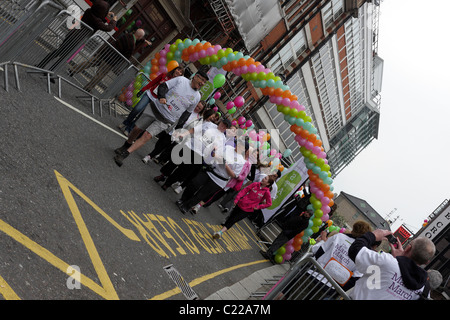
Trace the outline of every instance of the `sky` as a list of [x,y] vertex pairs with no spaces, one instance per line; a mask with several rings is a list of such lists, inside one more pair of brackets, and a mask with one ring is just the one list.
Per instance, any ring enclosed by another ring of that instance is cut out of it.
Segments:
[[448,32],[450,1],[446,0],[433,1],[432,8],[419,0],[384,0],[380,7],[379,36],[378,55],[384,60],[383,79],[381,97],[379,137],[357,156],[355,160],[335,178],[333,184],[335,194],[342,191],[367,201],[383,218],[396,208],[392,218],[399,216],[398,220],[390,227],[394,232],[403,222],[413,233],[421,228],[424,221],[444,200],[450,198],[450,105],[450,47]]

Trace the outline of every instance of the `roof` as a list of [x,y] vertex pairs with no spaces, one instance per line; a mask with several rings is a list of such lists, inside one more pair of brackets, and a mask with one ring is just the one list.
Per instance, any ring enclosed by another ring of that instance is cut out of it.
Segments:
[[341,190],[341,194],[350,201],[358,211],[362,214],[371,222],[378,228],[387,230],[391,230],[388,222],[383,218],[377,212],[368,202],[364,200],[349,194],[342,191]]

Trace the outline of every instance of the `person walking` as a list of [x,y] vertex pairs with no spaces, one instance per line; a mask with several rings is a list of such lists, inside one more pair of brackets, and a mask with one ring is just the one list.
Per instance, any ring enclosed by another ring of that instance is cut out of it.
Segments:
[[[52,71],[55,70],[58,65],[63,62],[66,56],[72,53],[82,42],[90,34],[87,34],[86,28],[75,28],[69,31],[59,47],[46,55],[36,66],[37,67],[43,69],[54,59],[58,58],[48,70]],[[109,12],[110,8],[109,3],[103,0],[95,0],[92,6],[85,11],[81,20],[92,29],[94,33],[98,30],[101,30],[107,32],[112,31],[115,27],[118,19],[113,12]],[[108,24],[104,22],[107,15],[110,20]]]
[[436,249],[434,244],[429,238],[419,237],[413,240],[404,249],[398,238],[395,246],[390,241],[391,253],[382,252],[378,253],[370,249],[376,241],[381,241],[392,235],[392,231],[378,229],[371,232],[368,232],[354,241],[348,251],[348,255],[354,262],[358,271],[364,275],[357,282],[349,296],[355,300],[416,300],[420,299],[427,284],[428,273],[420,266],[427,264],[434,256]]
[[208,78],[207,74],[200,70],[191,80],[184,77],[176,77],[158,86],[158,91],[157,98],[150,96],[149,102],[124,145],[114,150],[116,154],[114,161],[119,167],[123,165],[123,162],[130,154],[139,149],[149,141],[152,137],[165,130],[178,121],[178,125],[183,125],[189,117],[197,105],[201,98],[199,90],[206,82]]
[[237,195],[234,201],[235,206],[226,220],[221,230],[214,233],[213,238],[218,239],[222,237],[223,233],[230,229],[234,224],[249,216],[248,215],[256,210],[260,210],[268,207],[272,205],[272,201],[270,193],[270,188],[274,182],[274,178],[267,176],[260,182],[255,182],[242,189]]
[[169,70],[167,74],[162,73],[158,77],[151,81],[144,87],[141,90],[139,96],[142,96],[139,101],[132,110],[124,121],[119,125],[119,128],[127,137],[133,129],[137,120],[150,101],[150,95],[157,99],[157,94],[153,91],[162,83],[174,78],[184,75],[184,68],[179,66]]

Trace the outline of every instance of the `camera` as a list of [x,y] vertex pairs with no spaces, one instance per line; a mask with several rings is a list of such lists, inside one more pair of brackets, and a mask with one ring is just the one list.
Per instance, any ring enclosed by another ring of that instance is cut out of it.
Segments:
[[397,240],[391,233],[390,235],[386,236],[386,237],[391,244],[396,245],[398,241]]

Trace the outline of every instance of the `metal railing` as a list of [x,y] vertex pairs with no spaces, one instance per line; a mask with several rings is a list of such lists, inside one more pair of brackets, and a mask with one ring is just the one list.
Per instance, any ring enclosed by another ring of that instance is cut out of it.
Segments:
[[100,102],[100,114],[103,101],[111,102],[119,93],[121,89],[136,77],[138,70],[134,65],[115,48],[115,40],[110,37],[105,38],[99,34],[94,34],[93,30],[83,22],[75,18],[56,1],[39,1],[5,0],[0,3],[0,62],[3,66],[5,81],[5,89],[8,90],[8,64],[14,67],[16,86],[20,92],[18,67],[26,68],[28,73],[33,73],[46,76],[48,85],[48,93],[52,91],[49,83],[58,81],[58,94],[61,98],[61,91],[62,83],[67,83],[80,90],[83,94],[77,98],[90,100],[92,105],[92,112],[94,113],[94,104],[96,100]]
[[307,252],[296,264],[295,263],[280,281],[273,287],[269,291],[262,300],[350,300],[350,298],[340,286],[323,268],[314,258],[312,252]]

